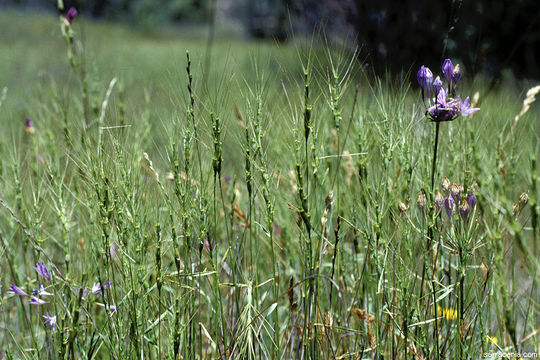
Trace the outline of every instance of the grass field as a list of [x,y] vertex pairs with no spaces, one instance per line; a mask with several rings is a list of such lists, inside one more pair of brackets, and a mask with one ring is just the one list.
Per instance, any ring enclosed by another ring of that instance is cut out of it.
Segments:
[[[472,78],[464,68],[456,92],[480,108],[475,114],[439,123],[426,119],[424,101],[408,63],[403,73],[377,78],[361,60],[366,54],[320,40],[298,38],[285,45],[245,40],[229,27],[221,26],[209,51],[204,28],[163,29],[147,34],[116,24],[96,23],[77,17],[70,26],[53,15],[1,11],[0,16],[0,91],[0,164],[0,287],[0,359],[132,359],[474,359],[520,352],[522,357],[539,352],[540,308],[539,190],[540,111],[530,94],[531,109],[522,110],[527,92],[535,83],[508,80],[490,91],[484,78]],[[427,64],[439,75],[440,64]]]

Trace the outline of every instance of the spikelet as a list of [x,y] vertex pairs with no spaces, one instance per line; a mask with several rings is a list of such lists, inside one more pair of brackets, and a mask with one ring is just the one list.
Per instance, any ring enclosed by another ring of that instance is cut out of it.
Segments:
[[540,85],[537,85],[537,86],[530,88],[527,92],[525,100],[523,102],[522,108],[519,114],[515,117],[513,125],[512,124],[512,129],[514,128],[519,120],[529,109],[531,105],[535,102],[536,98],[535,98],[538,93],[540,93]]
[[357,172],[354,165],[352,157],[348,150],[345,150],[343,153],[344,160],[345,160],[344,164],[344,168],[346,176],[346,182],[349,187],[351,183],[351,179]]

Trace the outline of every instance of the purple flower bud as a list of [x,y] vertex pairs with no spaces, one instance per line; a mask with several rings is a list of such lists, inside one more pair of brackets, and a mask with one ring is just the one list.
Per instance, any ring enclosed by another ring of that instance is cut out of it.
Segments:
[[455,201],[455,202],[459,204],[461,200],[460,193],[460,187],[454,182],[450,187],[450,193]]
[[460,215],[465,222],[466,222],[469,211],[469,205],[465,199],[464,198],[459,208],[459,211]]
[[442,71],[448,84],[450,84],[452,80],[454,68],[451,60],[449,59],[445,59],[442,66]]
[[66,16],[66,20],[67,20],[70,25],[74,19],[78,14],[78,11],[73,7],[71,7],[68,11],[68,12]]
[[35,266],[34,268],[39,275],[48,281],[50,281],[51,278],[50,273],[46,266],[45,266],[44,262],[38,262]]
[[433,88],[435,96],[437,99],[438,102],[438,95],[443,85],[441,80],[439,76],[437,76],[433,82]]
[[422,65],[418,72],[417,73],[417,79],[419,84],[423,91],[427,91],[429,97],[431,85],[433,81],[433,75],[430,69]]
[[451,220],[455,209],[455,202],[452,196],[450,195],[449,194],[445,200],[444,205],[447,215]]
[[32,305],[42,305],[47,303],[47,302],[43,300],[36,297],[32,296],[29,302]]
[[35,128],[33,123],[31,119],[30,118],[26,118],[25,123],[25,131],[29,134],[34,134],[35,132]]
[[474,209],[476,205],[477,201],[475,194],[472,192],[471,191],[467,197],[467,202],[470,208],[470,209]]
[[44,314],[43,317],[45,320],[44,324],[49,326],[50,330],[52,331],[56,330],[55,329],[57,319],[56,316],[50,316],[48,312],[45,316]]
[[454,68],[452,76],[452,82],[455,86],[459,80],[461,75],[460,66],[458,63]]
[[82,299],[84,300],[86,297],[88,293],[88,289],[89,291],[88,287],[85,287],[83,290]]
[[444,199],[441,193],[439,192],[437,192],[437,193],[434,200],[435,204],[438,210],[439,209],[444,206]]
[[11,284],[10,286],[10,290],[8,290],[8,293],[11,294],[22,296],[28,296],[28,294],[17,286],[15,284]]

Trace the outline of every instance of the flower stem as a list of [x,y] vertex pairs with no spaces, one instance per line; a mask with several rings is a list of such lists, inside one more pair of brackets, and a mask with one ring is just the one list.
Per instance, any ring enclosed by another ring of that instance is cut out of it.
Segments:
[[440,122],[436,122],[435,142],[434,148],[434,152],[432,166],[431,185],[431,189],[433,193],[434,187],[434,181],[436,169],[437,150],[438,146],[439,134],[439,130]]

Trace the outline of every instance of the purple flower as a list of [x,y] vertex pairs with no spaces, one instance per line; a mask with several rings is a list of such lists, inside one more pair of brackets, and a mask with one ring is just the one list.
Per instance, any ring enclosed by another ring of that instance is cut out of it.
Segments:
[[78,11],[73,7],[71,7],[68,11],[68,12],[66,16],[66,20],[67,20],[70,25],[74,19],[78,14]]
[[32,294],[34,295],[45,296],[52,296],[53,294],[46,291],[43,284],[39,284],[38,289],[33,290]]
[[452,81],[453,85],[456,85],[459,80],[461,75],[460,66],[458,63],[454,68],[452,76]]
[[449,218],[452,219],[453,213],[455,209],[455,202],[452,196],[451,195],[447,195],[449,196],[445,199],[444,205],[446,212]]
[[473,209],[475,208],[477,200],[475,194],[472,192],[470,192],[467,197],[467,202],[470,208]]
[[50,273],[46,266],[45,266],[44,262],[38,262],[35,266],[34,268],[39,275],[48,281],[50,281],[51,277]]
[[82,299],[84,300],[86,297],[88,293],[88,287],[85,287],[83,290]]
[[461,98],[458,97],[459,101],[459,105],[460,111],[461,116],[467,116],[471,115],[477,111],[481,109],[479,108],[471,108],[470,105],[470,100],[468,96],[465,100],[466,101],[462,101]]
[[29,303],[32,305],[42,305],[47,303],[47,302],[34,296],[32,296]]
[[101,286],[100,282],[97,282],[96,284],[95,282],[90,291],[90,292],[96,296],[101,296]]
[[435,96],[438,98],[439,91],[442,89],[442,85],[443,85],[441,80],[439,76],[437,76],[433,82],[433,88]]
[[26,118],[25,123],[25,131],[29,134],[34,134],[35,132],[35,128],[33,123],[31,119],[30,118]]
[[450,84],[452,80],[454,71],[454,67],[451,60],[449,59],[445,59],[442,66],[442,71],[448,84]]
[[116,312],[117,308],[116,306],[111,304],[112,305],[109,305],[107,309],[107,306],[108,305],[106,305],[102,303],[97,303],[96,301],[96,305],[100,306],[101,307],[106,308],[108,311],[109,309],[111,313],[112,313]]
[[427,90],[428,97],[429,97],[431,85],[433,81],[433,75],[430,69],[422,65],[418,72],[417,73],[417,79],[419,84],[422,89],[423,92]]
[[14,284],[12,284],[10,285],[10,289],[8,292],[9,294],[13,294],[21,296],[28,296],[28,294],[24,291]]
[[55,329],[57,319],[56,316],[50,316],[48,312],[45,316],[44,314],[43,317],[45,320],[44,324],[49,326],[51,331],[54,331]]
[[461,109],[460,101],[452,98],[448,98],[445,90],[442,87],[438,93],[435,105],[427,109],[427,114],[430,119],[435,122],[448,121],[452,121],[461,114],[460,107]]

